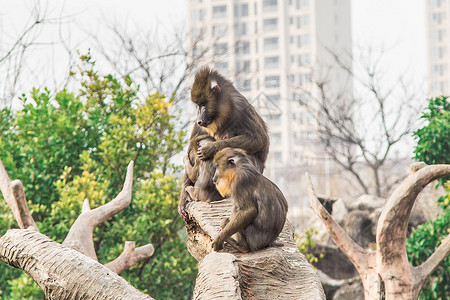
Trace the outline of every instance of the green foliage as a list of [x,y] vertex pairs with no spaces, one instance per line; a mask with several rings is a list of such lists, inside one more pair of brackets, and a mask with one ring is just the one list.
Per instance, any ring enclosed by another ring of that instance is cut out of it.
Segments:
[[316,256],[312,253],[311,252],[315,245],[315,243],[313,239],[316,234],[317,236],[318,231],[312,228],[308,228],[304,233],[304,235],[298,235],[294,236],[294,240],[300,252],[304,255],[311,265],[313,265],[318,262],[319,259],[323,258],[324,254],[320,254],[319,257]]
[[[418,226],[407,240],[407,251],[409,260],[413,266],[418,266],[428,258],[429,258],[434,251],[450,232],[450,208],[448,208],[434,220]],[[450,256],[447,257],[432,274],[422,290],[420,295],[420,299],[434,299],[445,300],[450,293]]]
[[7,299],[14,300],[30,300],[45,299],[44,293],[40,287],[33,281],[33,279],[26,274],[22,272],[20,276],[14,279],[8,281],[10,288],[11,292]]
[[[413,133],[417,141],[417,145],[414,151],[416,160],[424,162],[428,164],[450,164],[450,104],[448,97],[443,96],[439,97],[428,99],[428,106],[422,116],[427,122],[425,126]],[[432,254],[442,241],[450,232],[450,186],[448,178],[440,181],[440,184],[444,186],[446,193],[438,200],[444,211],[434,220],[418,226],[407,240],[407,250],[409,261],[415,266],[419,265],[427,259]],[[450,292],[450,259],[448,256],[438,267],[433,273],[425,285],[420,295],[420,299],[446,299]]]
[[[151,243],[155,246],[155,255],[147,261],[142,262],[121,274],[134,286],[158,299],[182,299],[190,296],[196,273],[196,262],[187,252],[183,238],[184,222],[178,217],[177,206],[180,182],[173,174],[179,170],[171,162],[172,156],[182,150],[185,133],[175,129],[177,118],[171,111],[172,101],[157,93],[141,99],[131,79],[120,80],[111,75],[103,76],[99,75],[91,58],[87,55],[83,57],[79,73],[81,84],[78,94],[64,90],[57,92],[33,90],[30,95],[20,97],[24,108],[14,113],[7,109],[0,111],[0,156],[11,178],[22,180],[33,215],[41,232],[61,243],[80,212],[84,199],[89,199],[90,207],[97,207],[113,199],[122,188],[128,163],[134,159],[134,175],[133,198],[131,206],[95,229],[94,242],[100,263],[105,263],[117,257],[123,249],[126,240],[136,241],[136,247]],[[20,295],[25,299],[33,297],[35,288],[29,284],[29,280],[22,272],[0,264],[0,288],[4,296],[13,297]],[[0,234],[16,225],[4,201],[0,198]]]
[[450,164],[450,104],[448,97],[443,96],[429,99],[428,107],[421,117],[426,120],[429,124],[418,130],[413,134],[417,141],[417,145],[414,151],[416,160],[424,162],[428,164]]

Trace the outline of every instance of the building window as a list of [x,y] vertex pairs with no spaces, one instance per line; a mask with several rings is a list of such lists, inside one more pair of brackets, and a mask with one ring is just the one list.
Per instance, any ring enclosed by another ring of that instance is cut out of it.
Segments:
[[251,81],[250,79],[246,79],[242,81],[242,85],[241,90],[244,91],[250,91],[251,89]]
[[[295,93],[292,95],[292,99],[296,102],[297,102],[301,105],[305,105],[311,102],[311,94],[309,93]],[[301,122],[303,125],[303,116],[301,116]]]
[[293,132],[293,139],[295,144],[300,145],[301,145],[303,140],[304,140],[304,135],[302,131],[297,131]]
[[276,151],[274,154],[274,159],[277,161],[281,161],[282,159],[282,153],[280,151]]
[[238,36],[243,36],[248,34],[247,25],[247,23],[238,23],[234,25],[235,35]]
[[195,46],[192,51],[193,51],[193,54],[194,58],[198,58],[202,55],[204,50],[203,47],[199,46]]
[[278,37],[274,37],[272,38],[265,38],[264,41],[264,50],[266,51],[270,50],[274,50],[278,49]]
[[224,54],[226,53],[228,48],[227,43],[218,43],[214,45],[214,55],[219,55]]
[[279,87],[279,80],[280,82],[279,76],[275,75],[271,76],[266,76],[265,79],[265,87],[268,88],[275,88]]
[[248,10],[248,4],[235,4],[234,7],[234,16],[237,17],[245,17],[249,15]]
[[276,11],[277,9],[277,0],[264,0],[263,3],[263,12],[267,12]]
[[443,13],[437,12],[435,13],[430,13],[429,18],[430,24],[434,25],[441,24],[445,19],[445,14]]
[[432,47],[430,51],[430,55],[432,59],[441,59],[446,57],[447,48],[445,47]]
[[310,15],[303,15],[300,17],[301,21],[301,26],[304,27],[309,27],[310,25]]
[[263,28],[265,32],[276,31],[278,26],[278,19],[276,18],[271,18],[269,19],[265,19],[263,22]]
[[236,44],[235,53],[238,54],[249,54],[250,52],[250,46],[249,41],[241,41]]
[[280,94],[270,94],[272,95],[267,95],[267,96],[271,102],[272,102],[277,105],[279,105],[280,99],[281,99]]
[[190,33],[191,35],[191,40],[195,41],[200,39],[203,35],[203,30],[200,28],[193,28]]
[[219,6],[214,6],[213,9],[213,18],[223,18],[227,16],[227,7],[226,5],[223,5]]
[[271,144],[281,144],[281,132],[276,132],[278,133],[274,133],[270,134],[270,138]]
[[270,57],[265,57],[264,62],[264,68],[267,69],[272,69],[279,68],[280,63],[279,56],[272,56]]
[[309,34],[304,34],[306,35],[301,35],[301,45],[304,46],[309,46],[311,43],[311,39]]
[[265,118],[267,122],[268,123],[273,126],[281,125],[281,114],[269,114],[271,115],[266,115]]
[[228,62],[217,62],[214,64],[214,68],[220,73],[223,74],[227,74],[228,72]]
[[307,53],[304,54],[299,56],[299,64],[303,66],[310,66],[312,63],[311,58],[311,54]]
[[250,72],[250,61],[248,60],[243,60],[241,61],[237,61],[236,64],[236,72],[238,73],[242,73],[246,74]]
[[197,10],[192,10],[191,13],[190,18],[191,16],[191,21],[195,21],[193,22],[199,21],[203,21],[204,13],[203,9],[195,9]]
[[215,38],[219,38],[225,36],[227,33],[228,28],[227,24],[218,24],[213,26],[213,37]]

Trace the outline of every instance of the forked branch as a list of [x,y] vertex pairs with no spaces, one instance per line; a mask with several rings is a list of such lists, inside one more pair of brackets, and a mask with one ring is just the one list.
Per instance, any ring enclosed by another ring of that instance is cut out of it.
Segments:
[[370,253],[357,244],[344,230],[334,219],[323,206],[320,202],[315,193],[312,185],[311,180],[308,174],[306,174],[308,194],[309,202],[311,206],[316,213],[324,224],[330,236],[336,244],[352,262],[359,271],[361,267],[366,265],[368,258]]
[[131,201],[132,195],[133,171],[134,162],[132,160],[128,165],[126,177],[122,191],[111,202],[94,209],[89,208],[88,203],[84,202],[83,207],[83,211],[72,226],[66,238],[62,244],[76,250],[96,260],[97,260],[96,252],[95,252],[93,240],[93,231],[96,226],[128,207]]
[[39,231],[29,210],[23,187],[23,186],[20,180],[11,181],[0,159],[0,188],[4,198],[6,202],[12,211],[15,218],[18,224],[21,229],[25,229],[30,227],[34,230]]
[[125,244],[123,252],[114,260],[104,265],[107,268],[118,274],[128,269],[135,264],[140,261],[151,257],[154,252],[154,248],[152,244],[148,244],[137,248],[135,248],[135,242],[127,241]]

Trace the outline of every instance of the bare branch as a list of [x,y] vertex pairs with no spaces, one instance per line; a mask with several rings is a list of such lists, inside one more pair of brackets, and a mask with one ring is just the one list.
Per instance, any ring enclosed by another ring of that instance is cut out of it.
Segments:
[[393,255],[402,255],[406,253],[406,232],[410,214],[416,198],[420,191],[428,184],[436,179],[450,175],[450,165],[433,165],[420,168],[417,172],[408,176],[394,191],[387,201],[378,221],[377,230],[377,245],[383,262],[387,262],[391,260]]
[[20,219],[23,225],[23,229],[28,228],[32,228],[37,231],[39,231],[29,210],[29,209],[25,195],[24,189],[21,181],[19,180],[15,180],[11,182],[11,187],[18,210],[19,211]]
[[417,283],[423,285],[431,274],[436,268],[450,253],[450,233],[441,243],[438,247],[428,259],[420,265],[414,268],[413,269],[414,278]]
[[25,195],[22,184],[19,180],[14,180],[12,183],[0,159],[0,188],[4,198],[6,202],[11,209],[16,220],[18,224],[21,229],[25,229],[31,227],[35,230],[39,231],[33,219],[29,210]]
[[307,180],[307,185],[309,202],[314,211],[323,222],[330,236],[336,244],[341,250],[352,262],[359,271],[367,264],[368,258],[371,253],[360,246],[352,239],[334,219],[323,206],[318,199],[315,193],[308,173],[306,173],[305,176]]
[[129,269],[132,266],[138,262],[149,258],[153,255],[155,250],[152,244],[148,244],[144,246],[138,247],[140,248],[135,248],[135,242],[130,241],[126,241],[123,252],[115,259],[104,266],[118,274]]
[[80,215],[72,226],[68,234],[63,243],[66,246],[76,250],[96,260],[98,259],[95,250],[93,240],[93,231],[96,226],[110,218],[129,206],[132,196],[133,169],[134,163],[132,160],[128,165],[126,177],[122,191],[112,201],[92,210],[87,209],[86,201],[84,201],[84,210]]

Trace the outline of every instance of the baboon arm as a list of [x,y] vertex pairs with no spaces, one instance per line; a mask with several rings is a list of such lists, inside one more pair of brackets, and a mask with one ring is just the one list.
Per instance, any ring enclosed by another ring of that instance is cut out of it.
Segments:
[[256,217],[258,212],[256,207],[252,205],[245,209],[241,209],[233,216],[222,230],[217,239],[220,241],[224,241],[231,237],[234,234],[247,227]]
[[191,182],[195,182],[197,179],[199,174],[199,168],[195,166],[191,165],[191,164],[187,156],[186,155],[184,160],[185,166],[185,173],[188,177]]
[[255,136],[245,135],[240,135],[229,138],[217,141],[216,140],[213,144],[216,152],[220,150],[228,147],[235,148],[239,148],[245,150],[247,153],[252,154],[263,149],[268,146],[268,141],[264,138],[260,137],[256,135]]
[[236,136],[226,139],[216,141],[206,145],[200,148],[197,153],[200,159],[208,159],[213,157],[215,153],[223,149],[228,147],[233,148],[239,148],[245,150],[248,154],[252,154],[265,148],[269,146],[269,141],[265,137],[259,136],[256,134],[252,136],[248,135],[240,135]]

